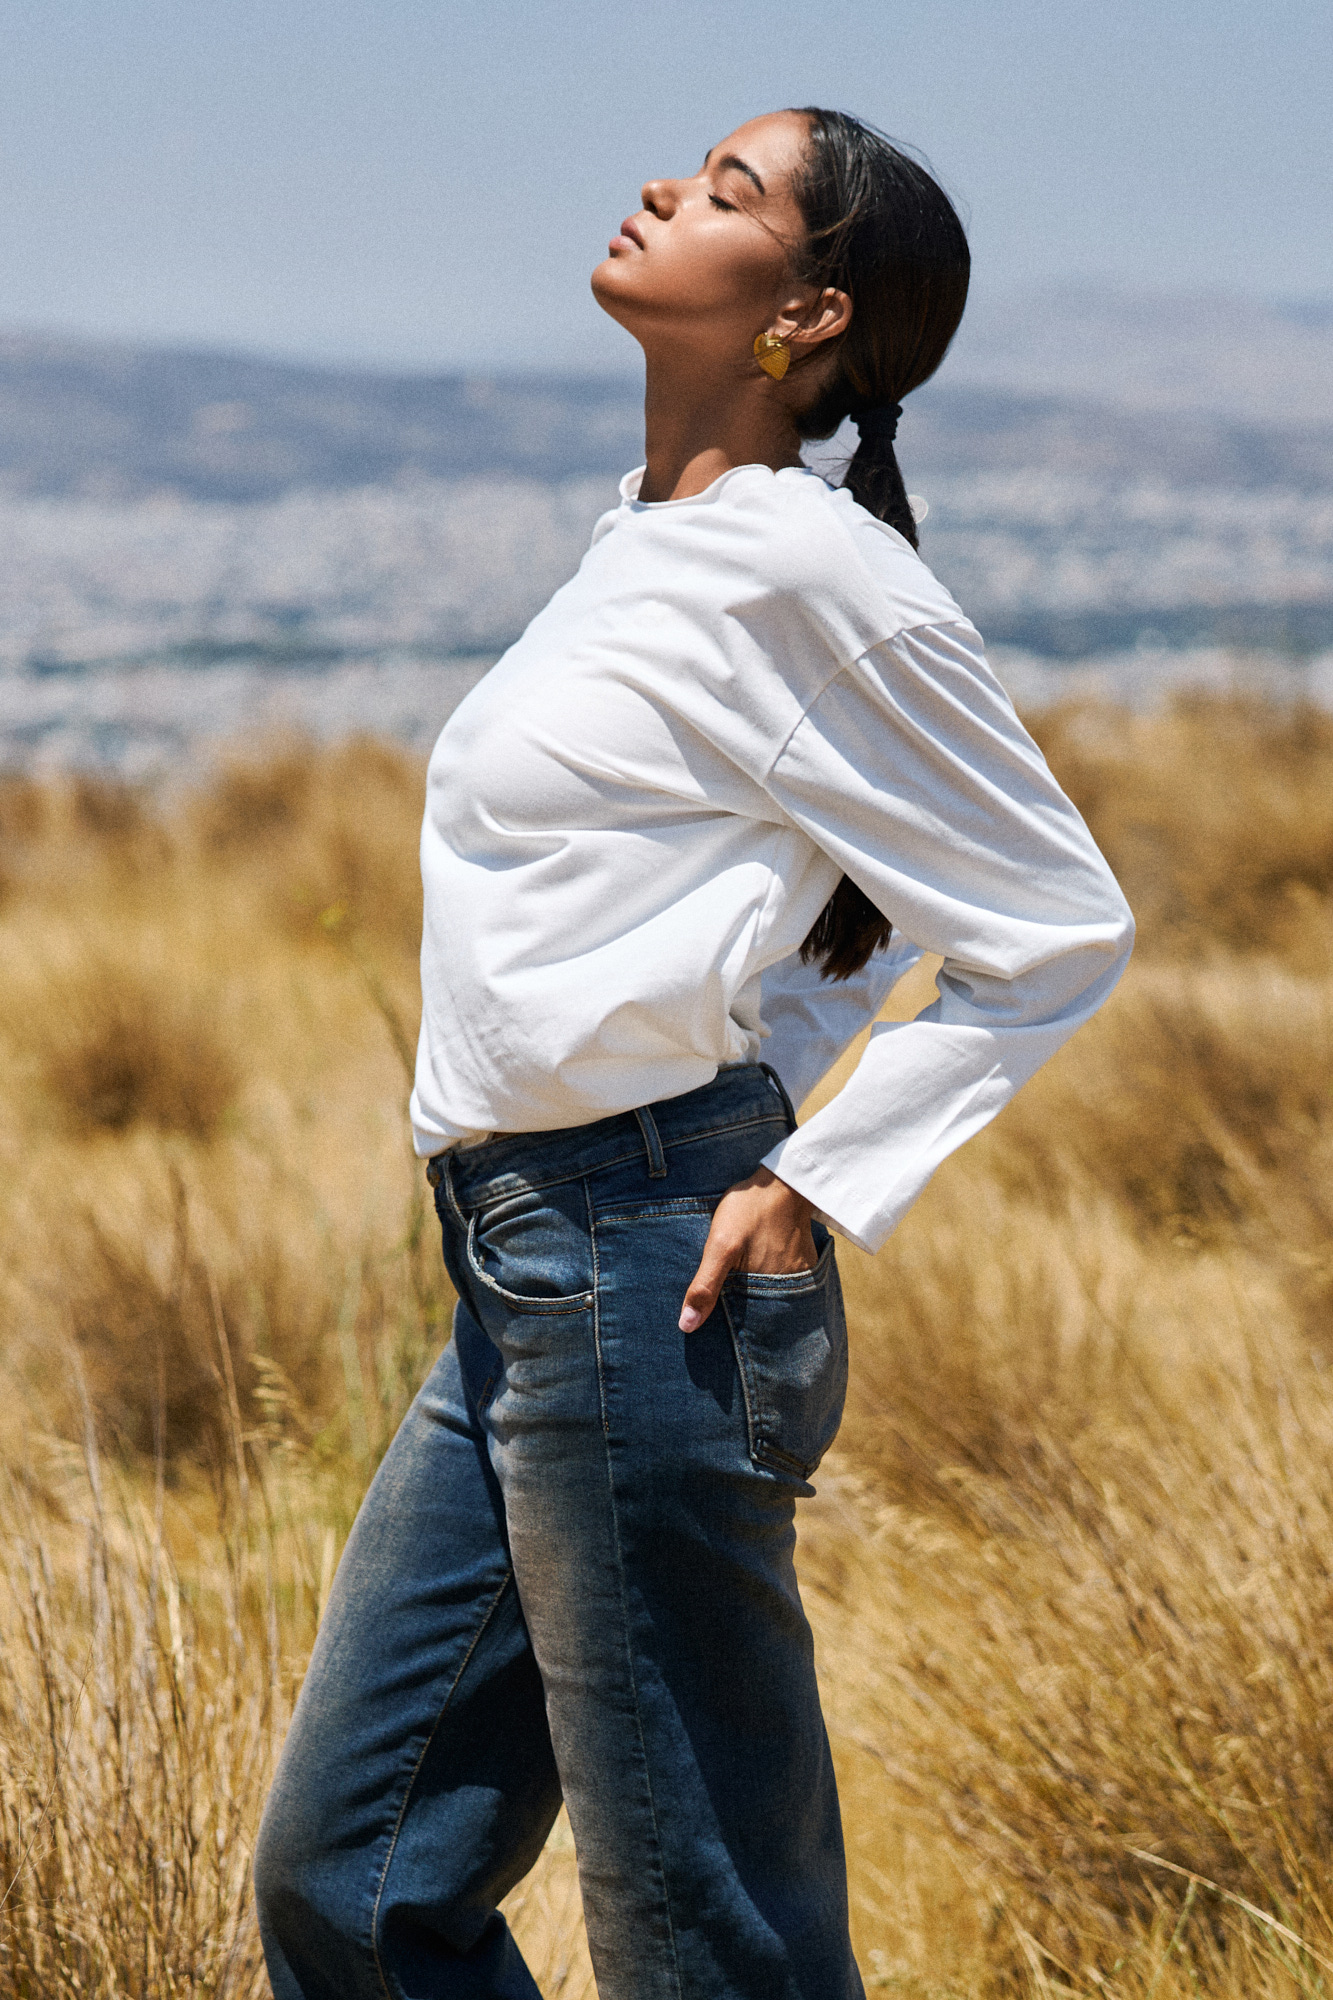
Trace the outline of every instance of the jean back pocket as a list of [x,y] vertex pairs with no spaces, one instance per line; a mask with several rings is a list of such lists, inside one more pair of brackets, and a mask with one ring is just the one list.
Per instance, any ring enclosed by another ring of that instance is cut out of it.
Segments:
[[752,1460],[769,1469],[808,1478],[832,1443],[841,1421],[847,1386],[848,1358],[846,1322],[831,1236],[816,1223],[817,1241],[823,1240],[815,1268],[790,1274],[734,1273],[724,1283],[722,1302],[732,1333],[746,1401]]

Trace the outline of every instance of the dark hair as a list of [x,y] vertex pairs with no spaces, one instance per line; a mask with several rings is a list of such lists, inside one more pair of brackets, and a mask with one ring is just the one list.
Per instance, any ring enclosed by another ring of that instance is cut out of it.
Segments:
[[[918,547],[917,531],[894,448],[894,406],[937,371],[961,319],[968,291],[970,256],[962,224],[949,198],[926,170],[873,128],[842,112],[806,107],[799,113],[809,121],[809,140],[794,191],[806,228],[806,239],[795,257],[796,274],[807,284],[846,291],[854,302],[851,323],[835,344],[836,369],[814,402],[797,418],[800,435],[811,440],[830,437],[846,418],[869,417],[842,481],[858,503]],[[804,961],[819,960],[825,978],[847,979],[891,936],[890,920],[845,875],[801,946]]]

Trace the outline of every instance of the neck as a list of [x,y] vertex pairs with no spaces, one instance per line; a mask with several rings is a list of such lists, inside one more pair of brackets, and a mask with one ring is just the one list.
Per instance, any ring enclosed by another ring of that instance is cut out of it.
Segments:
[[776,387],[756,369],[756,381],[709,380],[690,357],[648,357],[645,403],[646,468],[639,496],[644,501],[678,500],[701,492],[722,474],[742,464],[764,464],[775,470],[800,463],[800,441],[792,416],[776,395]]

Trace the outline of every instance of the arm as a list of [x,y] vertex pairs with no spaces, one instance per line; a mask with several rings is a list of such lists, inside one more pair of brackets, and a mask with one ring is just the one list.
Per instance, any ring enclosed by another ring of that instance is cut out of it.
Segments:
[[770,1034],[762,1058],[776,1070],[795,1105],[800,1106],[851,1042],[878,1013],[895,984],[922,956],[921,948],[895,934],[886,947],[874,953],[862,970],[847,981],[831,982],[823,978],[818,964],[803,964],[798,950],[763,973],[761,1013]]
[[[913,1022],[879,1025],[851,1079],[830,1104],[766,1155],[774,1183],[759,1191],[766,1211],[795,1216],[794,1196],[864,1248],[878,1249],[946,1155],[982,1127],[1105,999],[1123,971],[1132,944],[1133,917],[1086,827],[1060,789],[988,668],[970,626],[921,627],[883,643],[835,677],[784,746],[768,778],[774,800],[860,885],[906,939],[943,957],[938,1000]],[[730,1243],[738,1189],[719,1206],[715,1223]],[[727,1268],[766,1268],[752,1260],[748,1237]],[[706,1249],[703,1271],[718,1268]]]
[[[794,1104],[803,1102],[854,1038],[872,1021],[897,981],[922,955],[920,949],[895,935],[852,979],[834,982],[823,979],[818,966],[803,963],[798,950],[763,974],[761,1012],[770,1032],[763,1058],[777,1072]],[[809,1269],[817,1259],[810,1224],[815,1206],[764,1167],[728,1192],[715,1215],[701,1266],[686,1296],[680,1323],[683,1331],[693,1331],[711,1311],[725,1276],[734,1268],[773,1272]]]

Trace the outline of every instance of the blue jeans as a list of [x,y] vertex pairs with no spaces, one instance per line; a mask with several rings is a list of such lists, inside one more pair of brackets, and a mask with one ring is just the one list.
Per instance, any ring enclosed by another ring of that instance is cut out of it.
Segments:
[[847,1337],[831,1238],[816,1224],[817,1268],[789,1275],[733,1275],[708,1322],[687,1336],[676,1321],[720,1195],[754,1167],[792,1122],[785,1095],[767,1070],[736,1066],[689,1094],[576,1129],[500,1138],[431,1163],[447,1263],[459,1296],[452,1340],[418,1394],[365,1498],[338,1571],[261,1828],[255,1866],[261,1933],[276,2000],[535,2000],[537,1990],[496,1904],[535,1862],[564,1797],[571,1821],[600,2000],[853,2000],[863,1992],[848,1940],[844,1855],[834,1776],[793,1564],[795,1503],[841,1420]]

